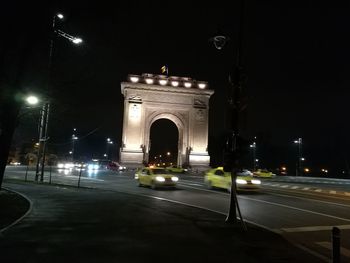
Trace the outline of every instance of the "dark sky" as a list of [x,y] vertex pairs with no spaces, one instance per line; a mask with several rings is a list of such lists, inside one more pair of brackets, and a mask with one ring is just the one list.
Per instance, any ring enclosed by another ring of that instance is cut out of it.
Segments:
[[[28,65],[22,84],[26,90],[44,91],[51,20],[53,14],[58,10],[68,17],[58,26],[66,32],[84,38],[84,44],[77,47],[63,39],[57,39],[55,43],[52,72],[52,115],[50,122],[51,143],[62,149],[70,137],[72,128],[76,127],[80,136],[91,134],[80,141],[80,153],[85,152],[88,156],[105,151],[104,139],[110,137],[120,144],[122,126],[123,100],[120,90],[120,82],[126,80],[127,74],[160,73],[160,67],[167,63],[170,75],[191,77],[195,79],[208,81],[215,94],[211,99],[210,126],[211,144],[217,144],[217,138],[224,129],[224,117],[228,75],[233,69],[236,53],[240,1],[213,1],[197,3],[186,1],[130,1],[107,2],[52,1],[44,6],[13,1],[1,7],[2,25],[6,33],[1,36],[28,37],[28,30],[34,43],[31,47]],[[242,55],[242,59],[247,80],[244,92],[248,108],[242,113],[241,134],[248,139],[258,135],[257,155],[265,166],[275,166],[281,163],[294,162],[295,151],[294,138],[303,137],[305,157],[310,165],[324,165],[344,169],[349,158],[350,135],[349,112],[349,68],[350,55],[349,48],[349,4],[337,4],[335,0],[322,5],[319,1],[268,1],[246,0]],[[208,41],[219,30],[230,37],[228,45],[221,51],[216,50]],[[25,135],[35,137],[35,125],[30,126],[29,121],[23,121],[21,125],[25,130],[19,131],[15,137],[18,142]]]

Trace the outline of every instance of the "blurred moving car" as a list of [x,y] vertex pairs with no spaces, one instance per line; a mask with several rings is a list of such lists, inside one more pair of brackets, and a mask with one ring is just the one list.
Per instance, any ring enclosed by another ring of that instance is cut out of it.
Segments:
[[274,177],[275,175],[275,174],[271,172],[266,169],[258,169],[258,170],[253,172],[253,175],[257,177],[270,178]]
[[170,166],[166,167],[166,168],[169,172],[178,173],[184,173],[184,172],[188,170],[183,168],[182,168],[175,165]]
[[135,179],[137,179],[139,183],[139,186],[149,186],[153,189],[156,189],[158,187],[176,187],[176,183],[178,182],[179,178],[169,173],[169,171],[163,168],[157,167],[145,167],[141,169],[136,170]]
[[107,164],[106,168],[109,170],[118,171],[125,171],[126,169],[126,167],[125,166],[121,166],[119,163],[112,161],[111,161]]
[[253,173],[250,171],[246,169],[242,169],[238,171],[237,172],[237,176],[253,176]]
[[[218,188],[225,189],[230,192],[231,190],[231,173],[229,172],[225,172],[223,168],[224,167],[216,167],[218,168],[211,169],[207,171],[205,175],[204,180],[207,185],[209,189],[214,188]],[[261,181],[257,179],[256,179],[250,175],[243,175],[248,173],[247,172],[243,170],[241,172],[237,172],[237,176],[236,181],[237,190],[252,190],[259,189],[260,187]]]

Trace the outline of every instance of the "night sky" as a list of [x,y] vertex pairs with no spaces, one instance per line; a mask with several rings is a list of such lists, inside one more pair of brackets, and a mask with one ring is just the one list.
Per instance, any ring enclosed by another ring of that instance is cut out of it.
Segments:
[[[25,91],[45,92],[51,20],[55,12],[62,12],[67,18],[57,26],[71,35],[77,35],[84,39],[83,45],[76,46],[61,37],[55,41],[51,78],[52,112],[50,122],[51,145],[58,151],[69,151],[72,128],[77,128],[80,139],[76,149],[79,155],[89,157],[101,155],[105,150],[107,137],[112,138],[120,146],[123,114],[123,100],[120,90],[120,82],[125,81],[128,74],[159,73],[162,65],[169,65],[169,75],[182,76],[208,81],[211,89],[216,90],[210,101],[210,148],[215,156],[219,151],[219,139],[225,129],[225,107],[227,99],[228,77],[233,68],[236,54],[240,1],[211,1],[194,4],[187,1],[130,1],[107,2],[52,1],[44,5],[28,4],[14,1],[2,5],[1,14],[2,38],[6,37],[5,43],[14,43],[12,50],[16,53],[16,45],[23,39],[31,39],[25,73],[20,83]],[[272,168],[282,164],[294,164],[296,156],[296,146],[292,142],[299,137],[303,138],[303,150],[307,166],[324,167],[335,170],[345,169],[349,159],[350,135],[349,112],[349,76],[350,62],[349,39],[350,9],[348,4],[336,4],[334,0],[324,5],[317,1],[273,1],[246,0],[242,59],[247,80],[244,89],[244,97],[247,107],[241,114],[241,135],[248,140],[257,135],[257,156],[262,166]],[[29,114],[24,114],[14,138],[16,144],[36,137],[37,110]],[[221,51],[215,49],[207,40],[219,30],[231,38],[228,45]],[[217,157],[211,157],[217,163]],[[159,152],[167,150],[159,148]]]

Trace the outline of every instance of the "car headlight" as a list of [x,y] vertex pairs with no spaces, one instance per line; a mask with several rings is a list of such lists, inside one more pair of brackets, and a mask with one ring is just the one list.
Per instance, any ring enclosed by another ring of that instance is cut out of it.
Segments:
[[259,180],[254,179],[250,181],[253,183],[251,184],[261,184],[261,181]]
[[99,169],[99,165],[98,164],[94,164],[93,167],[93,169],[97,169],[95,170]]
[[247,181],[243,179],[236,179],[236,183],[239,184],[247,184]]
[[93,170],[94,169],[94,165],[93,164],[89,164],[88,167],[89,170]]
[[56,166],[58,166],[58,168],[64,168],[64,164],[60,163]]
[[134,178],[137,179],[139,178],[139,175],[137,174],[135,174]]
[[165,178],[161,176],[158,176],[154,179],[156,179],[156,181],[160,182],[164,182],[165,180]]
[[174,182],[176,182],[180,179],[178,177],[174,176],[172,178],[171,176],[171,180]]

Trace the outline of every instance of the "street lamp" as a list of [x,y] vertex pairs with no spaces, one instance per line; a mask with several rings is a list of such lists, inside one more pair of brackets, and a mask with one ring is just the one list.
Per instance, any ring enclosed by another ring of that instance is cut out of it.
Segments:
[[26,98],[26,102],[30,105],[34,105],[38,104],[39,100],[38,97],[34,96],[35,95],[31,95]]
[[[78,138],[75,134],[76,133],[73,133],[72,136],[72,162],[74,162],[75,145],[75,141],[79,139]],[[73,131],[74,132],[76,132],[76,128],[74,128]]]
[[[236,209],[237,209],[244,227],[245,227],[239,208],[236,190],[236,171],[238,168],[238,156],[239,116],[239,112],[241,109],[240,95],[242,87],[242,75],[241,77],[242,65],[241,56],[243,32],[244,20],[244,7],[245,1],[241,0],[240,10],[239,29],[237,42],[238,42],[236,53],[236,58],[233,77],[229,76],[231,89],[228,99],[229,104],[232,114],[229,132],[229,136],[227,136],[224,152],[224,171],[231,171],[231,189],[229,210],[226,219],[226,223],[237,223],[237,214]],[[216,49],[221,50],[230,39],[221,33],[208,40],[213,43]]]
[[296,176],[302,175],[302,161],[306,160],[302,157],[302,138],[298,138],[298,140],[294,140],[294,143],[298,145],[298,158],[296,166]]
[[[41,169],[40,176],[40,180],[42,183],[44,176],[44,172],[46,149],[46,143],[49,138],[48,135],[49,111],[50,107],[49,101],[46,101],[43,106],[41,113],[41,117],[39,123],[39,138],[38,155],[36,169],[35,181],[38,181],[39,175],[40,160],[41,150],[42,152]],[[51,37],[49,51],[48,71],[47,90],[50,91],[50,76],[51,72],[52,62],[54,43],[55,37],[58,36],[62,37],[76,44],[80,44],[82,41],[82,39],[68,34],[56,28],[56,23],[57,19],[63,20],[64,16],[60,13],[58,13],[53,16],[52,21],[52,32],[55,34]]]
[[253,162],[253,171],[257,170],[256,169],[256,142],[252,142],[254,143],[250,145],[251,150],[252,148],[253,156],[253,160],[252,158]]
[[112,145],[113,143],[113,141],[109,138],[107,138],[106,143],[107,141],[106,148],[106,154],[103,156],[107,157],[108,160],[109,158],[109,145]]

